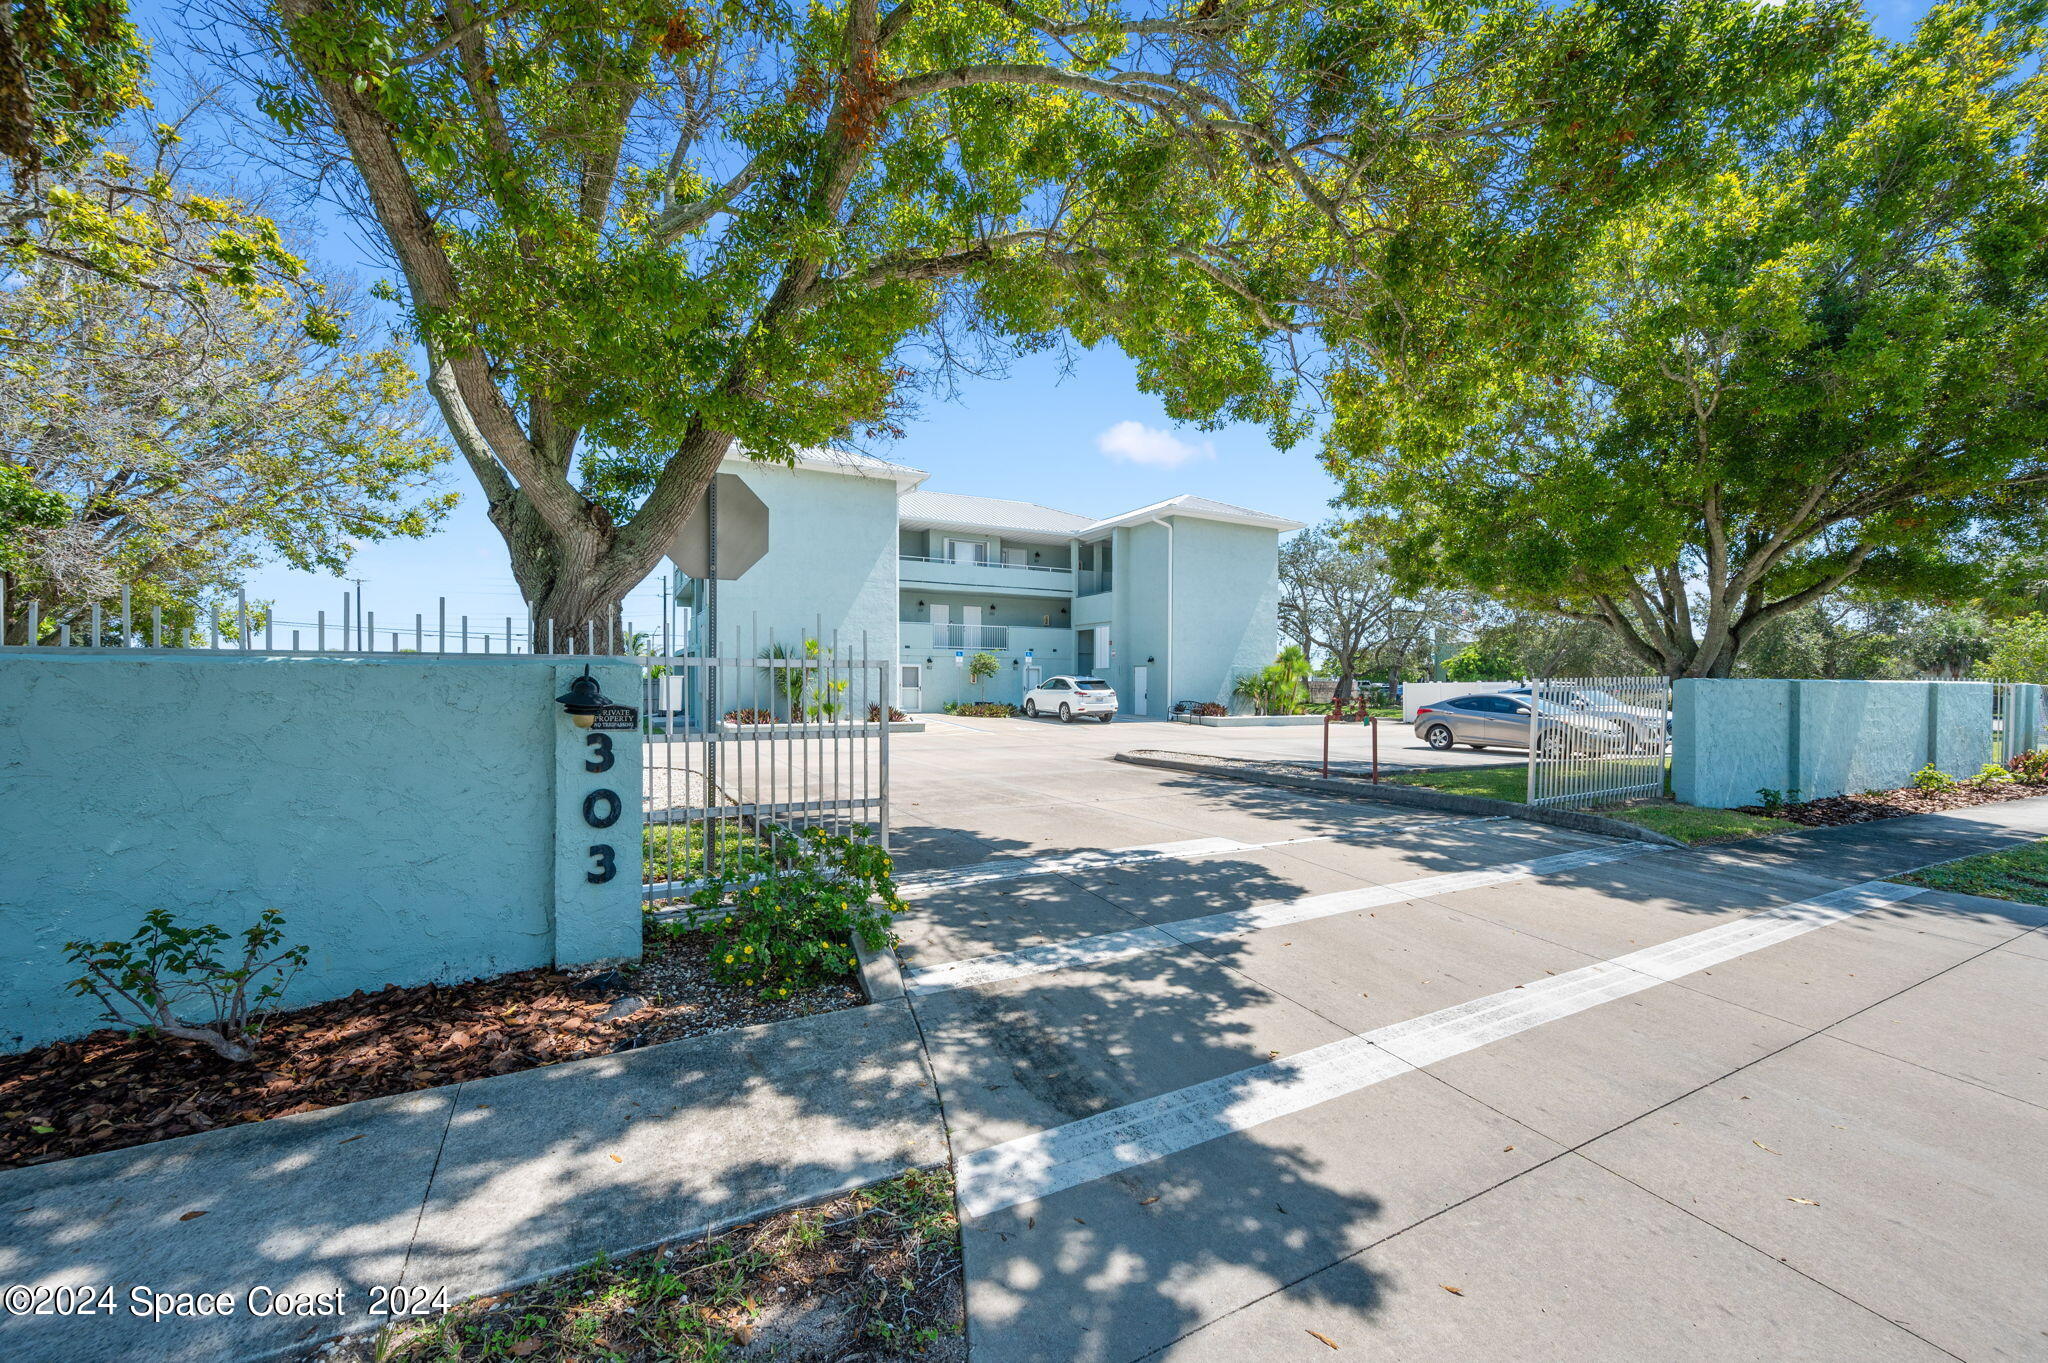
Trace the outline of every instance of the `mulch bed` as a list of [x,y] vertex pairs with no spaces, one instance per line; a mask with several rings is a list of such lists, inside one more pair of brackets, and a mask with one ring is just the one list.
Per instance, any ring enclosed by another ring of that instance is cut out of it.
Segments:
[[1808,827],[1832,827],[1918,814],[1942,812],[1997,802],[2048,795],[2048,787],[2014,782],[1981,786],[1967,784],[1950,791],[1925,791],[1911,786],[1891,791],[1829,797],[1769,808],[1758,805],[1739,807],[1739,812],[1783,819]]
[[[0,1168],[31,1165],[361,1100],[424,1089],[748,1025],[858,1006],[864,999],[850,979],[769,1002],[712,981],[705,937],[695,933],[674,941],[648,943],[641,963],[601,972],[537,969],[456,985],[393,986],[275,1015],[267,1023],[249,1065],[229,1063],[197,1043],[108,1029],[0,1059]],[[625,1017],[606,1016],[628,998],[645,1004]]]

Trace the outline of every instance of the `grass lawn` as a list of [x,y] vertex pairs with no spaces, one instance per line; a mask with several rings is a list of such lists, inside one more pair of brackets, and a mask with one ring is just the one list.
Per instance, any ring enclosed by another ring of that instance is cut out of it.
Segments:
[[1402,773],[1384,777],[1390,783],[1425,787],[1451,794],[1483,797],[1520,803],[1527,799],[1527,770],[1526,763],[1503,767],[1473,767]]
[[910,1173],[820,1205],[787,1212],[693,1243],[682,1241],[620,1259],[605,1259],[508,1293],[458,1304],[442,1316],[392,1326],[376,1338],[348,1341],[332,1357],[336,1363],[484,1363],[488,1360],[526,1360],[531,1363],[663,1363],[761,1358],[931,1359],[952,1363],[965,1358],[958,1236],[950,1173],[942,1169]]
[[1698,807],[1670,802],[1593,810],[1599,815],[1632,823],[1690,844],[1722,842],[1790,831],[1798,826],[1786,820],[1754,816],[1731,810]]
[[[1586,811],[1606,817],[1630,822],[1689,844],[1720,842],[1788,831],[1797,826],[1787,821],[1744,814],[1736,811],[1695,807],[1668,801]],[[1388,782],[1433,789],[1447,793],[1522,803],[1526,800],[1527,768],[1521,764],[1504,767],[1475,767],[1404,773],[1387,777]]]
[[1945,891],[2038,904],[2048,902],[2048,838],[2017,847],[1965,858],[1896,877],[1898,881]]

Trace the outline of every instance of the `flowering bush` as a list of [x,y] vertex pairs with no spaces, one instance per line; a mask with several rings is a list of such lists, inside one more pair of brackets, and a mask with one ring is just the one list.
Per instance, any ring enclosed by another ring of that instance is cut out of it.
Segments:
[[1016,707],[1005,703],[976,701],[960,703],[948,702],[945,707],[946,713],[969,717],[1006,718],[1016,715]]
[[864,833],[833,834],[821,829],[808,829],[775,840],[781,866],[764,881],[743,885],[714,881],[690,896],[698,915],[729,909],[727,915],[705,925],[713,943],[712,970],[721,984],[752,990],[764,998],[786,998],[791,992],[855,974],[859,964],[852,945],[856,935],[873,951],[893,945],[890,918],[907,907],[899,898],[892,877],[892,858]]

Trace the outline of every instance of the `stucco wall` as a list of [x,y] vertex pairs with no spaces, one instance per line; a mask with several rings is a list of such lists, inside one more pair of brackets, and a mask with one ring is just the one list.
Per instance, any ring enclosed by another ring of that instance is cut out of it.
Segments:
[[1271,664],[1278,650],[1277,534],[1273,529],[1176,517],[1176,576],[1172,680],[1173,694],[1155,714],[1182,700],[1228,703],[1234,677]]
[[[287,936],[312,951],[286,1002],[302,1004],[386,985],[458,980],[548,964],[638,953],[639,734],[614,733],[613,767],[601,777],[584,774],[585,731],[573,729],[553,701],[574,669],[551,661],[467,658],[313,659],[80,652],[0,653],[0,963],[0,1050],[92,1030],[98,1009],[61,988],[77,972],[62,955],[65,940],[128,938],[151,907],[237,931],[270,906],[287,916]],[[584,786],[602,783],[621,795],[622,817],[602,833],[580,826]],[[592,670],[608,694],[629,702],[637,693],[637,668],[601,663]],[[589,844],[613,845],[619,874],[603,886],[586,882]]]
[[734,461],[725,468],[743,479],[770,509],[769,550],[742,578],[720,583],[720,647],[724,656],[755,654],[769,647],[770,638],[792,648],[817,633],[829,644],[836,630],[841,650],[859,655],[865,630],[868,653],[876,659],[887,659],[895,643],[899,535],[896,484],[888,478]]
[[1672,794],[1682,802],[1721,808],[1755,804],[1765,788],[1808,799],[1904,785],[1917,770],[1930,763],[1954,776],[1970,776],[1992,759],[1992,686],[1984,683],[1934,682],[1685,679],[1674,684]]

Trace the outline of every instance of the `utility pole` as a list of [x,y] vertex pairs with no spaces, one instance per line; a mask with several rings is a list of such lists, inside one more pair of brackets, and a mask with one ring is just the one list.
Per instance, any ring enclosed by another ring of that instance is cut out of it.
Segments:
[[348,579],[353,583],[356,589],[354,606],[355,622],[355,634],[359,646],[367,651],[371,651],[363,633],[363,587],[366,580],[361,578]]

